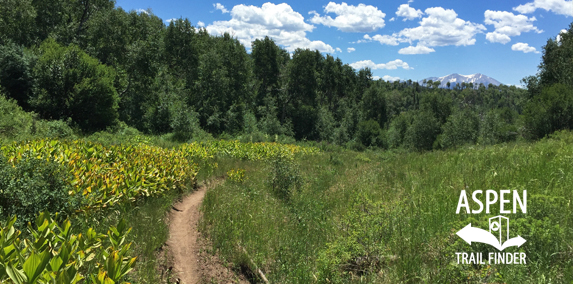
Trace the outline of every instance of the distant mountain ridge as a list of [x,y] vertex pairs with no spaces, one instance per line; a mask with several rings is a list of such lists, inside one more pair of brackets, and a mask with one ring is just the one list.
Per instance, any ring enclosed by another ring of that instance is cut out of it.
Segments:
[[[450,82],[450,88],[454,88],[457,84],[466,83],[473,83],[474,87],[478,87],[481,82],[486,87],[490,84],[497,86],[502,84],[502,83],[491,77],[478,73],[470,75],[462,75],[455,73],[446,76],[440,77],[430,77],[425,79],[427,83],[427,81],[432,80],[433,82],[440,81],[441,83],[439,87],[442,88],[447,88],[447,83]],[[423,84],[423,79],[418,83]]]

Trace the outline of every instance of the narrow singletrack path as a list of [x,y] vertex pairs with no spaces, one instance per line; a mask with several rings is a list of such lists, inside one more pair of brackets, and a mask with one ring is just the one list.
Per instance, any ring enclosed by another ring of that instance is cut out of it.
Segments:
[[170,234],[167,244],[172,255],[174,264],[174,272],[178,274],[182,284],[195,284],[201,282],[201,275],[199,251],[200,247],[198,242],[199,234],[197,226],[201,216],[199,208],[207,190],[216,186],[222,182],[222,179],[217,179],[200,186],[195,192],[183,198],[183,200],[173,205],[173,209],[170,218],[170,224],[169,228]]

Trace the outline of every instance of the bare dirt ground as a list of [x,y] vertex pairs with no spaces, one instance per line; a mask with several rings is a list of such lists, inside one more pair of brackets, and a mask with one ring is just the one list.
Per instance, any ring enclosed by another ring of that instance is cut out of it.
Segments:
[[167,243],[168,249],[171,255],[173,263],[173,271],[177,276],[175,282],[185,284],[208,283],[249,283],[243,275],[237,274],[229,268],[224,266],[216,254],[212,254],[212,246],[209,240],[203,236],[198,231],[198,223],[201,217],[200,206],[205,195],[206,191],[222,183],[224,179],[216,179],[200,186],[195,192],[183,198],[181,202],[173,205],[173,209],[170,216],[170,237]]

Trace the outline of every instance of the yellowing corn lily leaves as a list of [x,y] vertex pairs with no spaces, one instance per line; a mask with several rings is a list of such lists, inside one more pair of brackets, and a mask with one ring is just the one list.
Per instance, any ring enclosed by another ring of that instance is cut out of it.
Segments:
[[2,151],[10,163],[15,164],[25,155],[43,159],[51,158],[65,167],[71,174],[72,178],[71,183],[76,190],[70,194],[82,194],[87,200],[88,205],[85,209],[96,207],[105,207],[121,201],[130,201],[141,195],[148,196],[161,193],[188,183],[194,183],[199,168],[188,161],[187,157],[179,151],[141,144],[137,145],[130,145],[104,146],[100,144],[80,140],[72,141],[46,140],[37,140],[24,143],[17,143],[2,147]]
[[144,144],[104,146],[100,144],[81,140],[36,140],[23,143],[16,143],[1,147],[2,151],[10,163],[15,164],[25,156],[35,157],[41,159],[52,159],[64,166],[73,178],[70,182],[75,188],[70,194],[82,194],[86,199],[86,205],[83,209],[107,207],[121,201],[131,201],[140,196],[148,196],[162,193],[168,190],[189,184],[194,184],[199,167],[190,161],[208,161],[218,155],[224,155],[245,160],[264,160],[278,158],[293,159],[296,154],[312,154],[320,152],[317,148],[274,143],[242,143],[238,141],[217,141],[197,142],[183,145],[175,149],[168,149]]
[[319,152],[319,149],[314,147],[304,147],[293,145],[270,142],[244,143],[237,141],[222,140],[216,141],[196,142],[182,145],[180,148],[189,158],[207,159],[212,158],[216,155],[227,155],[236,158],[246,160],[264,160],[276,158],[282,158],[293,159],[296,154],[314,154]]

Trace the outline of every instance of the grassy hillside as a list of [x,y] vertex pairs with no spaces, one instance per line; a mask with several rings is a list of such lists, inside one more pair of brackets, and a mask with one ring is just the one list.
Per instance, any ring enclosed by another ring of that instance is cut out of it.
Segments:
[[[357,152],[332,150],[316,155],[299,157],[293,160],[279,159],[265,163],[234,161],[229,167],[245,170],[245,177],[238,180],[230,180],[208,193],[203,204],[204,218],[202,229],[211,235],[215,246],[229,262],[233,262],[244,271],[255,271],[260,268],[271,282],[283,283],[406,282],[449,283],[455,282],[556,283],[572,281],[573,271],[573,211],[571,207],[573,176],[573,133],[563,132],[533,144],[508,144],[486,147],[469,147],[457,150],[425,153]],[[511,237],[519,235],[528,240],[522,247],[509,247],[503,252],[526,252],[527,265],[479,265],[457,264],[455,252],[498,252],[491,246],[475,243],[470,246],[454,233],[471,223],[473,227],[488,228],[488,218],[499,214],[499,202],[492,207],[490,214],[455,214],[461,189],[466,189],[471,202],[471,191],[491,189],[498,191],[504,189],[527,190],[527,213],[509,214]]]

